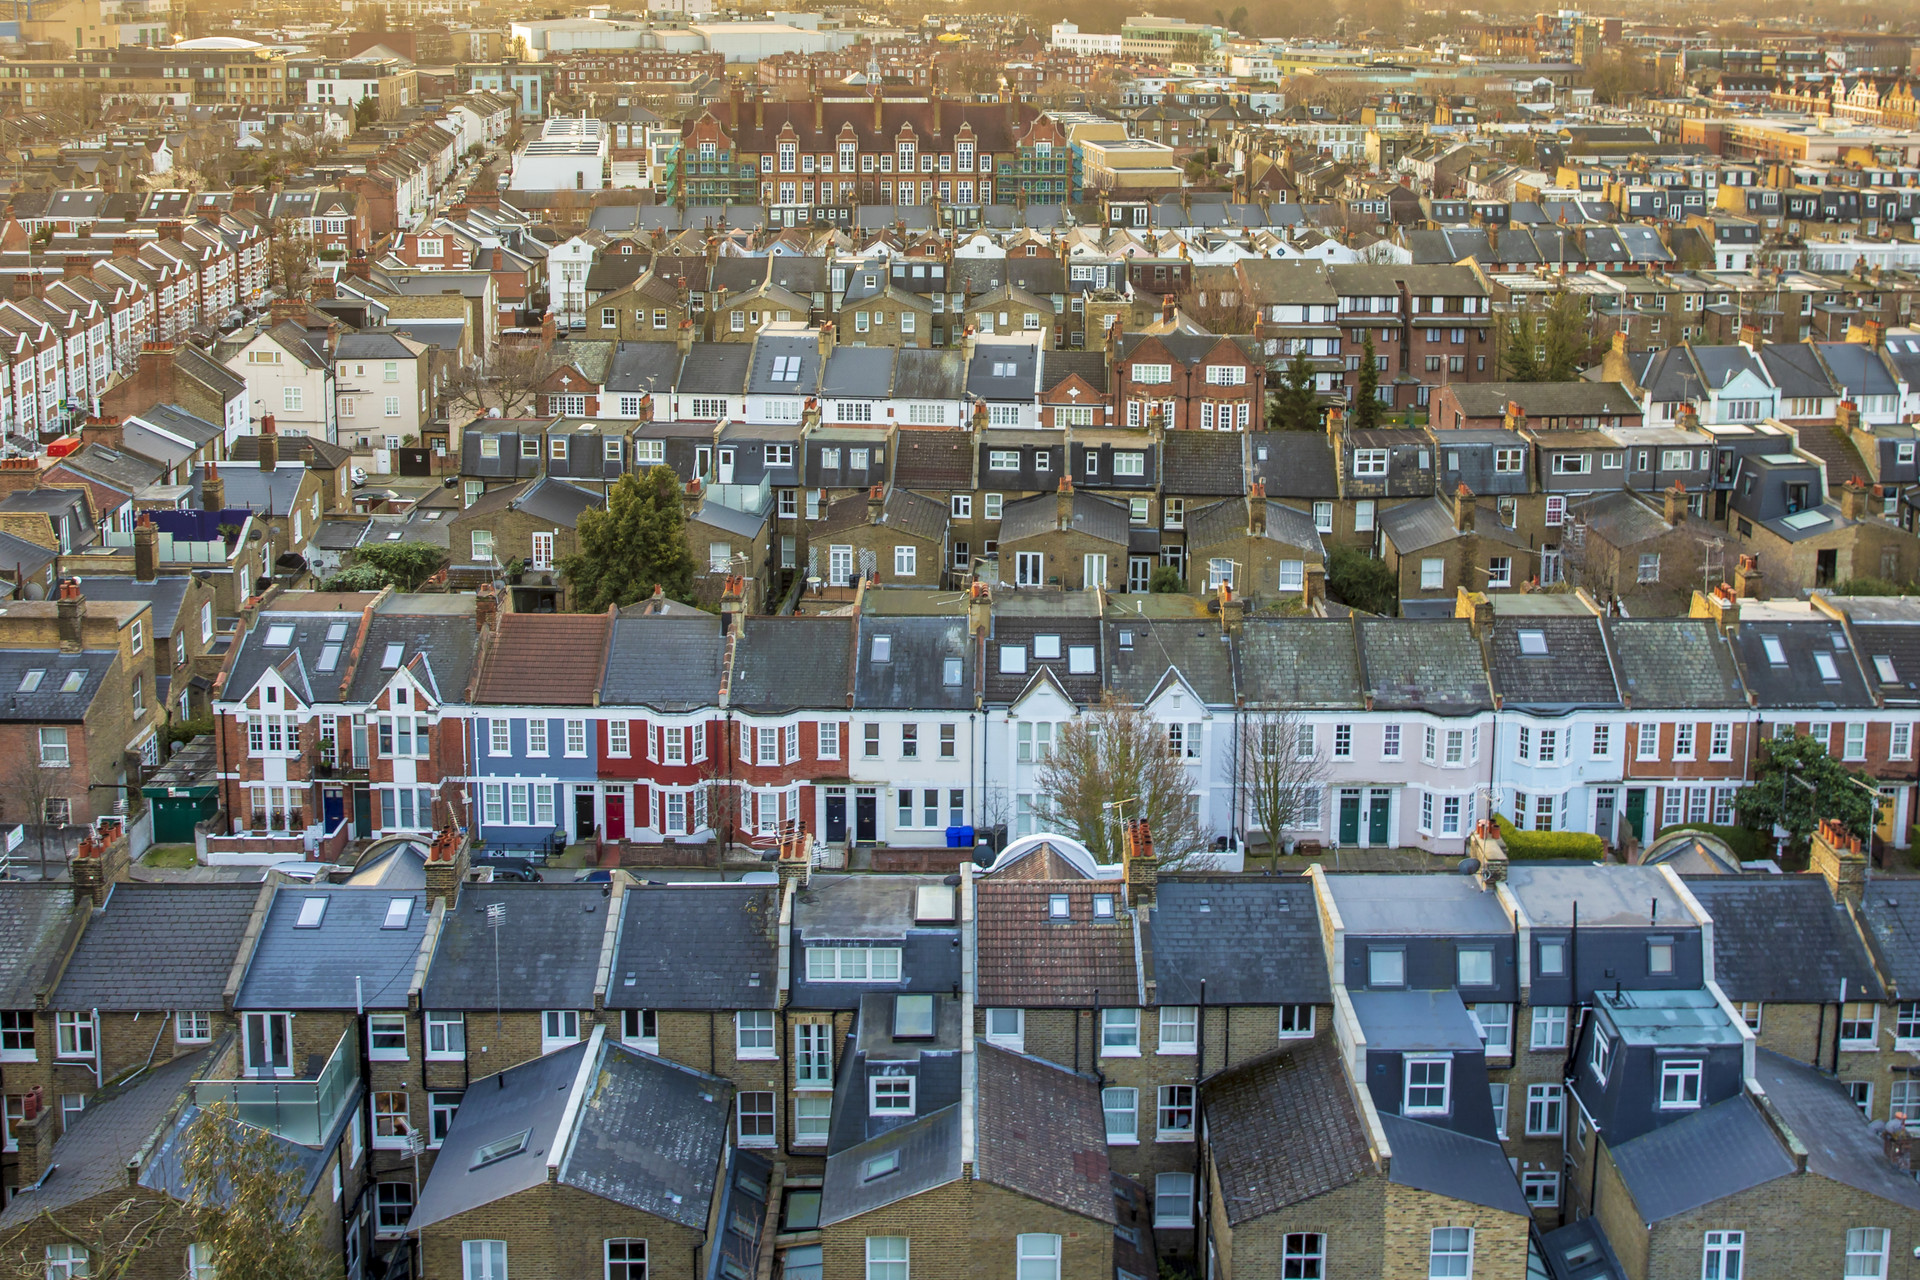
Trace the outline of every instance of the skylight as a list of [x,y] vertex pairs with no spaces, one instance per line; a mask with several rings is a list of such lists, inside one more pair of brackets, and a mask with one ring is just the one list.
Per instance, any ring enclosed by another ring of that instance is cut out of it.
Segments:
[[893,1038],[897,1040],[906,1039],[931,1039],[935,1034],[934,997],[930,994],[900,994],[894,1000]]
[[898,1171],[900,1166],[900,1159],[898,1151],[890,1151],[865,1161],[862,1166],[861,1177],[863,1182],[870,1182]]
[[963,669],[963,664],[961,659],[957,657],[948,657],[943,660],[943,685],[954,688],[962,683]]
[[1767,635],[1761,638],[1762,646],[1769,664],[1778,666],[1787,664],[1783,647],[1777,636]]
[[410,896],[391,899],[382,925],[382,929],[403,929],[407,927],[414,901]]
[[875,662],[886,662],[890,660],[891,637],[887,633],[873,636],[871,652],[871,660]]
[[1883,683],[1898,683],[1898,679],[1891,657],[1883,654],[1873,658],[1877,674]]
[[348,625],[344,620],[330,622],[324,639],[330,643],[342,643],[346,637]]
[[801,365],[801,357],[797,355],[788,355],[774,357],[771,380],[777,382],[798,382]]
[[404,649],[403,643],[396,642],[386,645],[382,661],[382,668],[390,670],[397,669],[400,665]]
[[1098,894],[1093,897],[1093,914],[1096,919],[1112,919],[1115,913],[1114,898],[1112,894]]
[[329,643],[324,646],[317,663],[317,670],[324,672],[336,671],[343,645],[336,643]]
[[483,1144],[476,1148],[470,1170],[476,1170],[518,1154],[526,1149],[531,1133],[530,1127],[511,1136]]
[[1816,651],[1813,655],[1817,667],[1820,673],[1822,680],[1831,682],[1839,680],[1837,665],[1832,655],[1824,651]]
[[955,920],[954,889],[944,884],[921,885],[916,891],[915,908],[915,923],[946,923]]
[[1054,894],[1049,896],[1048,905],[1048,918],[1053,919],[1070,919],[1070,897],[1065,894]]
[[1001,645],[999,657],[999,671],[1003,674],[1025,674],[1027,664],[1025,647],[1017,645]]
[[994,361],[992,377],[1011,377],[1016,376],[1016,363],[1012,361]]
[[45,675],[45,669],[36,668],[26,671],[21,680],[18,691],[23,692],[32,692],[38,689]]
[[323,896],[314,896],[303,899],[299,915],[294,927],[305,929],[319,929],[327,907],[328,899]]
[[1061,641],[1058,634],[1035,635],[1033,647],[1034,656],[1037,660],[1058,659],[1061,654]]
[[87,673],[84,669],[74,669],[67,672],[60,690],[65,693],[71,693],[79,691],[86,681]]
[[286,647],[291,643],[294,629],[292,624],[274,624],[269,626],[265,644],[269,647]]
[[1068,660],[1068,669],[1070,674],[1094,674],[1096,667],[1094,646],[1073,646],[1069,649]]
[[1546,639],[1544,632],[1536,630],[1523,630],[1518,633],[1520,651],[1523,655],[1534,656],[1545,656],[1548,652]]

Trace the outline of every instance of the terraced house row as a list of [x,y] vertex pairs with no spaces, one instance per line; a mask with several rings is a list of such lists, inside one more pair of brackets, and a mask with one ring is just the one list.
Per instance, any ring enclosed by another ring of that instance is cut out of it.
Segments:
[[238,1122],[269,1130],[301,1174],[303,1202],[348,1280],[403,1263],[430,1280],[508,1274],[854,1277],[1004,1274],[1103,1280],[1206,1265],[1219,1275],[1685,1276],[1707,1274],[1909,1276],[1920,1211],[1904,1118],[1920,1098],[1920,961],[1910,920],[1916,881],[1873,876],[1856,841],[1823,827],[1807,874],[1753,874],[1697,854],[1652,866],[1511,864],[1498,838],[1476,839],[1474,874],[1239,876],[1171,871],[1136,822],[1115,865],[1050,832],[951,874],[826,873],[791,839],[761,883],[498,884],[472,879],[466,834],[453,827],[374,856],[345,885],[128,883],[125,838],[88,840],[70,884],[3,884],[6,1246],[13,1262],[87,1262],[87,1228],[130,1194],[156,1208],[159,1244],[138,1274],[169,1275],[194,1246],[172,1157],[201,1108],[234,1101]]
[[[453,821],[493,848],[536,848],[559,838],[641,846],[771,844],[793,825],[831,846],[942,847],[1004,824],[1015,837],[1041,829],[1044,768],[1066,724],[1111,696],[1146,712],[1169,753],[1183,761],[1203,828],[1232,847],[1278,839],[1307,847],[1413,847],[1456,856],[1493,809],[1522,829],[1593,831],[1609,846],[1642,848],[1669,826],[1734,821],[1736,797],[1775,734],[1811,734],[1836,758],[1876,779],[1885,803],[1876,848],[1905,848],[1913,817],[1914,721],[1920,714],[1920,610],[1886,599],[1739,600],[1728,588],[1695,600],[1695,617],[1609,617],[1581,596],[1459,597],[1457,618],[1320,617],[1249,611],[1229,592],[1144,603],[1103,593],[976,588],[931,607],[924,593],[874,589],[822,615],[748,615],[736,580],[718,615],[657,599],[591,616],[500,613],[491,586],[474,596],[272,592],[248,608],[214,688],[223,817],[207,838],[236,855],[299,853],[307,840],[426,832]],[[1281,731],[1303,767],[1293,827],[1261,832],[1252,802],[1253,746]]]

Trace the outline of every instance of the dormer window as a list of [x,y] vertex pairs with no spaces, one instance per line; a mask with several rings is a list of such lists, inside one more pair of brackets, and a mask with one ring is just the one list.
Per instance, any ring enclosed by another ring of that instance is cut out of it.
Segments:
[[1450,1110],[1450,1077],[1451,1059],[1444,1057],[1409,1057],[1405,1062],[1405,1076],[1402,1114],[1407,1116],[1447,1114]]
[[1602,1085],[1606,1083],[1611,1063],[1613,1043],[1602,1029],[1596,1028],[1590,1060],[1590,1065],[1597,1081]]
[[1405,985],[1405,951],[1397,947],[1375,947],[1368,950],[1368,962],[1369,966],[1368,985],[1372,987],[1397,987]]
[[1648,972],[1654,975],[1671,975],[1674,970],[1674,941],[1670,938],[1655,938],[1648,941]]
[[872,1077],[869,1082],[870,1102],[870,1114],[876,1116],[911,1116],[914,1111],[915,1091],[913,1078],[908,1076]]
[[901,994],[894,997],[893,1026],[893,1039],[898,1040],[918,1040],[933,1039],[935,1032],[934,997],[930,994]]

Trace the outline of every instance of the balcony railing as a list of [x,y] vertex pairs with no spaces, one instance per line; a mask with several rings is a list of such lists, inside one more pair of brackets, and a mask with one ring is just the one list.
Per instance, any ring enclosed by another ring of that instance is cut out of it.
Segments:
[[195,1104],[204,1109],[225,1103],[234,1107],[239,1121],[271,1132],[278,1137],[304,1146],[318,1147],[328,1138],[348,1101],[355,1076],[356,1030],[349,1027],[315,1078],[262,1076],[233,1080],[201,1080],[193,1083]]

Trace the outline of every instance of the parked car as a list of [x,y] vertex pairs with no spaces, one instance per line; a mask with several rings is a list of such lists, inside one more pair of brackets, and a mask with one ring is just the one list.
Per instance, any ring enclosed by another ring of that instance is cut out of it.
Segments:
[[474,868],[487,867],[492,868],[496,879],[507,879],[531,882],[539,880],[538,867],[544,859],[529,855],[530,851],[481,850],[472,855],[471,864]]

